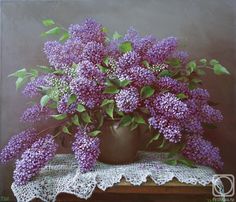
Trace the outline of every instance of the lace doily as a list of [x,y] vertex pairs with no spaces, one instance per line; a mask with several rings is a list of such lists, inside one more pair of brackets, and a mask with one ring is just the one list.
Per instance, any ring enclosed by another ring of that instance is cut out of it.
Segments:
[[[148,152],[139,152],[138,155],[139,160],[134,163],[125,165],[110,165],[98,162],[96,166],[92,171],[82,174],[81,174],[76,161],[72,154],[59,154],[42,169],[39,174],[26,185],[22,186],[18,186],[13,183],[11,187],[15,196],[19,202],[28,202],[35,198],[39,198],[44,201],[54,202],[56,200],[56,196],[60,193],[69,193],[81,198],[88,199],[92,194],[96,187],[104,191],[108,188],[113,186],[116,183],[120,182],[121,178],[123,177],[129,182],[134,185],[140,185],[147,180],[148,176],[158,185],[162,185],[176,177],[180,182],[189,183],[194,185],[198,183],[204,186],[210,183],[216,183],[212,180],[215,173],[211,168],[204,166],[197,166],[197,168],[190,168],[183,165],[172,166],[164,163],[168,155],[164,153]],[[218,186],[222,186],[221,185],[218,181]]]

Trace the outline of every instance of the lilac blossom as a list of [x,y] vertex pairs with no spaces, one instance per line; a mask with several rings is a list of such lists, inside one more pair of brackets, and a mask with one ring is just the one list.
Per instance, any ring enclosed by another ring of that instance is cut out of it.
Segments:
[[140,58],[139,54],[134,51],[129,51],[131,52],[128,52],[124,54],[120,57],[119,58],[117,64],[118,67],[122,69],[127,69],[133,66],[137,66],[140,62],[141,60],[141,56]]
[[86,172],[92,169],[95,165],[97,160],[100,153],[99,144],[100,146],[100,139],[96,137],[89,137],[85,130],[81,132],[81,130],[79,130],[75,135],[75,140],[72,145],[72,149],[75,155],[75,157],[78,162],[80,169],[81,172]]
[[41,86],[46,87],[48,87],[49,84],[48,81],[49,78],[53,76],[51,75],[42,75],[29,82],[27,84],[22,92],[23,94],[24,95],[31,98],[35,96],[41,95],[40,94],[40,88]]
[[200,104],[204,104],[208,102],[206,101],[208,101],[210,96],[207,90],[206,89],[198,88],[191,91],[191,98]]
[[81,77],[91,80],[93,80],[99,83],[103,83],[105,80],[105,76],[99,69],[99,68],[89,61],[86,60],[78,64],[77,71],[77,77]]
[[95,42],[90,42],[86,44],[84,48],[81,56],[83,59],[84,60],[88,60],[93,63],[95,64],[99,64],[102,63],[102,62],[104,58],[106,53],[105,50],[105,46],[104,48],[103,44]]
[[189,91],[188,86],[186,83],[181,82],[169,77],[161,77],[156,83],[157,88],[159,88],[161,90],[167,90],[171,92],[172,93],[176,94],[183,93],[187,95],[188,97],[190,93],[190,89]]
[[62,114],[63,114],[67,113],[72,114],[76,112],[77,104],[79,103],[75,102],[68,105],[68,100],[70,96],[71,95],[65,94],[66,95],[62,96],[58,103],[57,107],[57,111]]
[[79,77],[75,79],[70,83],[70,88],[73,94],[74,94],[77,96],[78,102],[80,102],[86,106],[91,109],[99,105],[101,102],[103,98],[103,96],[102,91],[104,90],[104,86],[100,85],[98,85],[96,81],[90,80],[84,77]]
[[155,84],[156,80],[157,80],[155,74],[151,71],[147,69],[140,66],[134,66],[127,70],[117,69],[116,71],[116,75],[121,81],[123,80],[127,80],[132,81],[131,85],[134,86],[138,87],[142,87],[147,85],[151,85]]
[[181,128],[179,122],[172,120],[165,118],[167,117],[161,116],[156,116],[148,119],[149,124],[155,129],[157,129],[160,133],[164,135],[165,139],[169,140],[171,142],[175,143],[179,142],[182,136],[181,132]]
[[219,148],[215,147],[208,141],[203,139],[202,136],[198,136],[194,135],[196,136],[190,136],[188,139],[184,149],[182,151],[183,155],[187,157],[188,159],[192,160],[197,163],[200,164],[213,167],[214,168],[218,170],[221,170],[223,167],[223,163],[220,156],[219,152]]
[[56,41],[49,41],[45,43],[44,48],[44,52],[46,55],[48,59],[51,66],[52,66],[56,69],[65,69],[63,68],[71,65],[71,61],[69,56],[68,53],[65,52],[63,48],[63,45]]
[[28,122],[33,123],[41,120],[45,120],[48,119],[51,112],[49,108],[47,106],[43,107],[42,108],[40,104],[36,104],[32,106],[27,108],[23,113],[20,119],[23,122]]
[[119,39],[114,39],[116,40],[111,40],[109,44],[107,45],[106,49],[107,55],[108,55],[113,58],[116,59],[118,59],[121,55],[121,53],[119,49],[119,44],[120,46],[121,40]]
[[130,27],[124,37],[124,40],[133,42],[132,43],[133,49],[141,56],[143,60],[148,60],[148,56],[147,53],[150,48],[156,43],[157,43],[157,39],[154,36],[150,35],[149,35],[142,37],[139,34],[132,26],[131,29]]
[[36,129],[32,128],[23,131],[16,135],[12,137],[11,138],[8,142],[8,143],[2,150],[0,154],[0,161],[1,163],[5,163],[15,158],[19,155],[25,150],[30,147],[37,138],[37,133]]
[[47,162],[53,158],[56,152],[58,146],[55,142],[52,136],[48,134],[48,135],[44,137],[33,143],[31,147],[24,152],[21,157],[21,159],[16,161],[16,168],[15,168],[13,177],[16,184],[17,185],[24,185],[33,177],[39,173],[40,169],[44,167],[47,163]]
[[162,94],[159,94],[161,95],[157,96],[153,103],[154,106],[157,113],[159,113],[169,118],[177,119],[179,120],[184,119],[188,117],[188,108],[186,104],[178,99],[174,94],[170,93],[166,93]]
[[163,39],[160,41],[159,41],[150,48],[147,53],[149,57],[150,62],[154,64],[161,63],[165,61],[175,50],[177,47],[177,39],[174,37],[169,37],[164,39]]
[[146,106],[149,110],[152,116],[155,116],[156,114],[160,114],[171,119],[181,120],[187,118],[189,114],[187,104],[186,104],[178,99],[174,94],[168,92],[166,93],[162,93],[151,98],[145,102]]
[[189,57],[189,56],[188,52],[184,51],[175,51],[171,56],[171,58],[174,58],[179,60],[182,64],[186,64]]
[[128,88],[127,88],[120,90],[120,91],[115,97],[115,99],[117,106],[120,111],[127,112],[133,112],[139,105],[140,100],[138,90],[136,88],[132,87]]
[[71,25],[69,28],[69,34],[71,38],[77,38],[83,42],[83,43],[87,43],[93,41],[95,41],[99,43],[104,43],[105,39],[105,32],[103,32],[102,28],[103,28],[101,24],[97,23],[95,20],[88,18],[90,19],[86,19],[83,23],[79,24]]
[[82,61],[83,60],[82,55],[83,50],[85,45],[78,39],[74,38],[76,39],[71,39],[67,40],[63,46],[63,51],[65,55],[68,55],[69,61],[69,65],[71,65],[73,63],[77,64],[78,63]]
[[223,117],[220,111],[206,104],[204,105],[203,105],[201,109],[203,122],[211,124],[218,123],[216,122],[221,122],[223,119]]

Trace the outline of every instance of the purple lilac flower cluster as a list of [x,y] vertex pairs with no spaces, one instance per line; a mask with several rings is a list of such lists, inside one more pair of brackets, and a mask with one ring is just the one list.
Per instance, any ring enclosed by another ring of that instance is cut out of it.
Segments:
[[164,62],[176,49],[177,47],[177,38],[173,37],[169,37],[167,38],[162,40],[155,44],[148,50],[147,55],[148,53],[148,58],[152,63],[156,64]]
[[98,23],[94,20],[90,18],[88,19],[86,19],[81,25],[77,24],[75,25],[71,25],[69,28],[69,33],[71,38],[75,38],[79,39],[82,43],[87,43],[93,41],[100,43],[104,43],[105,39],[105,32],[103,32],[103,28],[101,24]]
[[79,78],[72,80],[72,82],[70,84],[70,88],[72,92],[72,93],[76,95],[78,99],[78,102],[80,102],[86,106],[91,109],[97,106],[101,103],[103,96],[101,93],[103,91],[104,87],[105,86],[98,85],[98,83],[96,81],[87,79],[88,78],[83,77],[79,77]]
[[184,128],[188,133],[202,135],[204,131],[203,128],[202,123],[213,124],[217,123],[221,121],[222,121],[223,117],[220,111],[208,105],[209,94],[207,90],[198,88],[193,90],[190,93],[189,99],[185,101],[189,109],[189,118],[185,121],[183,122]]
[[23,94],[24,95],[31,98],[33,97],[41,94],[39,89],[41,88],[39,87],[47,87],[49,86],[48,79],[49,81],[50,77],[53,77],[53,75],[42,75],[38,77],[32,81],[31,81],[28,83],[27,84],[22,92]]
[[23,113],[20,119],[23,122],[28,122],[33,123],[39,121],[48,119],[50,114],[51,114],[51,112],[49,108],[47,106],[43,107],[39,104],[36,104],[32,106],[27,108]]
[[31,147],[24,152],[21,157],[21,159],[16,161],[16,167],[14,171],[14,182],[18,185],[24,185],[34,176],[40,171],[40,169],[44,167],[48,161],[52,159],[55,155],[58,146],[55,142],[52,136],[48,134],[44,137],[33,143]]
[[118,109],[123,112],[132,112],[136,109],[138,108],[139,102],[140,101],[139,94],[137,89],[133,87],[129,87],[131,88],[122,89],[115,97],[115,99]]
[[223,163],[220,156],[219,152],[219,148],[215,147],[208,141],[203,139],[201,136],[197,135],[193,135],[188,138],[186,145],[182,152],[184,154],[183,155],[199,164],[210,166],[218,170],[221,170],[223,167]]
[[68,104],[68,102],[70,95],[64,94],[66,95],[62,96],[58,103],[57,107],[57,111],[62,114],[67,114],[65,113],[71,114],[75,113],[77,106],[78,103],[76,102],[74,102],[70,104]]
[[85,130],[79,130],[75,135],[75,140],[73,144],[72,145],[72,149],[75,154],[75,157],[78,162],[80,169],[81,172],[85,172],[90,170],[93,168],[100,153],[100,151],[99,146],[100,142],[99,138],[95,137],[96,138],[91,137],[90,138]]
[[32,128],[23,131],[16,135],[12,137],[11,138],[8,143],[2,150],[0,154],[0,161],[1,163],[5,163],[15,158],[19,155],[25,150],[33,144],[33,142],[37,140],[37,133],[36,129]]
[[159,94],[150,99],[145,102],[146,106],[149,110],[149,111],[152,116],[149,120],[149,124],[154,127],[154,128],[159,130],[159,132],[163,134],[165,138],[174,143],[179,142],[181,138],[181,125],[182,121],[186,119],[188,116],[188,108],[186,104],[178,99],[174,94],[168,92],[168,93]]

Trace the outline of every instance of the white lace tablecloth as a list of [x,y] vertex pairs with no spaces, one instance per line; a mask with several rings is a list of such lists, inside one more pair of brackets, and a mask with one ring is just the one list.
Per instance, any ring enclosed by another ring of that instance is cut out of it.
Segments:
[[98,162],[94,170],[83,174],[81,174],[73,154],[59,154],[42,169],[40,173],[25,186],[18,186],[13,183],[11,187],[18,202],[28,202],[35,198],[39,198],[44,201],[54,202],[56,200],[56,196],[60,193],[69,193],[85,199],[90,197],[96,187],[104,191],[108,188],[111,187],[116,183],[120,182],[121,178],[123,177],[129,182],[134,185],[140,185],[147,180],[148,176],[158,185],[162,185],[176,177],[180,182],[189,183],[194,185],[198,183],[204,186],[212,182],[214,185],[213,175],[216,173],[211,168],[203,166],[197,166],[197,168],[190,168],[183,165],[172,166],[164,163],[168,155],[164,153],[144,152],[138,152],[138,159],[135,163],[124,165],[110,165]]

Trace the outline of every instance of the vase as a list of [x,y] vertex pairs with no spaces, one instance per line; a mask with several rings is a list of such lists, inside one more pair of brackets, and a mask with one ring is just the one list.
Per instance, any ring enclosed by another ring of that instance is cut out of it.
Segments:
[[119,121],[117,120],[105,120],[103,125],[101,128],[101,134],[99,135],[100,141],[100,150],[101,152],[99,157],[99,161],[110,164],[125,164],[130,163],[135,161],[137,157],[137,152],[139,148],[140,142],[140,138],[138,128],[132,131],[130,126],[119,126]]

